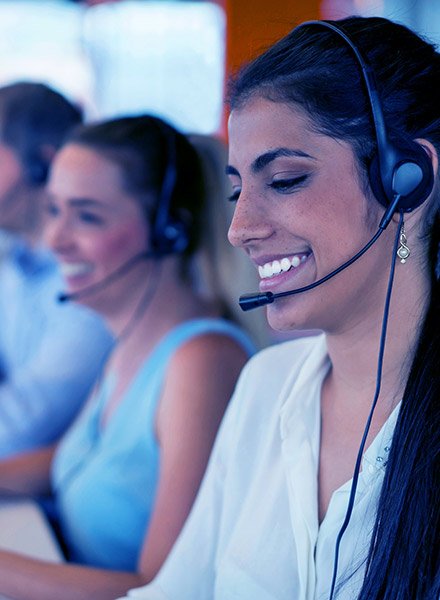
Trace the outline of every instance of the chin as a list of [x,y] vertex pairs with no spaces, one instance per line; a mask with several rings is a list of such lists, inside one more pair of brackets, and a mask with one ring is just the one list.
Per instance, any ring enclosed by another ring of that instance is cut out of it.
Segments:
[[[94,312],[101,313],[101,308],[103,300],[102,296],[99,296],[99,292],[93,293],[82,294],[84,287],[73,287],[68,290],[68,294],[73,294],[72,302],[79,305],[86,307],[94,311]],[[75,297],[76,293],[79,296]]]
[[78,298],[73,297],[72,302],[80,306],[82,306],[90,309],[96,312],[100,312],[99,311],[91,298],[84,298],[79,296]]
[[297,311],[283,311],[275,310],[271,307],[267,309],[267,319],[269,325],[273,330],[286,333],[287,332],[300,331],[304,329],[309,329],[310,327],[297,317],[299,316],[293,313]]
[[277,331],[283,332],[307,330],[316,328],[311,322],[309,307],[305,310],[305,304],[301,298],[288,298],[275,300],[272,304],[268,305],[266,311],[267,320],[271,328]]

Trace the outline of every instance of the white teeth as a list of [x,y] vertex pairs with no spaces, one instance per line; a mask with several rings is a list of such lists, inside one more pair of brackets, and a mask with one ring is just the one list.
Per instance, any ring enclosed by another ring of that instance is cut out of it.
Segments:
[[87,264],[81,263],[73,264],[75,263],[63,263],[60,268],[63,276],[70,277],[79,276],[77,275],[82,275],[91,271],[91,266]]
[[281,270],[284,272],[288,271],[292,265],[291,266],[291,261],[287,258],[283,258],[281,261]]
[[272,264],[272,270],[273,274],[279,274],[281,271],[281,265],[279,261],[278,260],[274,260]]
[[267,278],[272,276],[273,275],[272,266],[270,263],[266,263],[263,268],[263,278]]
[[271,262],[266,263],[262,266],[258,266],[258,270],[260,278],[263,279],[270,278],[282,272],[287,272],[291,268],[296,268],[307,259],[307,254],[300,255],[295,255],[290,259],[287,257],[285,257],[280,260],[275,260]]

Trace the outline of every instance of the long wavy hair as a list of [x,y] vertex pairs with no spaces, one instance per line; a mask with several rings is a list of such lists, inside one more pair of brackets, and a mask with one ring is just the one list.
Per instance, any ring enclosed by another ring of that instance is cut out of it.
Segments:
[[[440,291],[438,263],[440,236],[439,198],[435,198],[427,212],[423,230],[432,282],[430,302],[420,333],[413,362],[409,373],[378,504],[363,584],[358,600],[437,600],[440,596],[440,379],[438,373],[440,362],[440,337],[439,333]],[[303,107],[318,132],[350,142],[357,157],[363,182],[368,190],[368,168],[376,148],[370,109],[359,67],[347,45],[332,32],[323,28],[303,27],[292,32],[244,68],[230,85],[229,98],[232,109],[241,107],[254,96]],[[433,46],[405,27],[381,18],[351,17],[338,22],[366,56],[374,70],[389,135],[394,140],[424,138],[430,141],[440,154],[440,57]]]

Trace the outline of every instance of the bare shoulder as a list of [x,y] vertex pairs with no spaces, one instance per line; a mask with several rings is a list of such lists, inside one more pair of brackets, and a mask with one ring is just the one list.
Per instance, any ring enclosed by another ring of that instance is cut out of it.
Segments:
[[178,421],[185,421],[187,427],[191,421],[203,422],[205,427],[211,421],[216,428],[233,392],[240,373],[248,358],[248,354],[242,346],[230,336],[218,333],[209,332],[190,339],[177,350],[169,363],[157,415],[157,424],[159,437],[163,437],[164,431],[174,427]]
[[211,364],[214,369],[223,369],[227,364],[232,366],[239,363],[242,367],[249,357],[248,354],[240,343],[229,335],[222,333],[208,332],[192,338],[182,345],[176,352],[170,362],[170,371],[174,371],[175,369],[186,368],[197,370]]

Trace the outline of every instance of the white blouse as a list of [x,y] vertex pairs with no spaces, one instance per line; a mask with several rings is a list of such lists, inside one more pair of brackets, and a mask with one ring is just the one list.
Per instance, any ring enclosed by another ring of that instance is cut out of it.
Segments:
[[[151,584],[129,592],[128,599],[149,600],[327,600],[332,577],[335,541],[345,516],[351,481],[346,483],[333,493],[325,518],[319,526],[317,481],[320,434],[320,399],[321,385],[329,367],[325,338],[321,335],[283,343],[260,352],[245,367],[219,433],[206,475],[191,514],[178,540],[159,574]],[[341,544],[339,559],[338,582],[346,581],[337,595],[337,600],[353,600],[359,593],[379,494],[398,411],[397,406],[364,455],[353,514]]]

